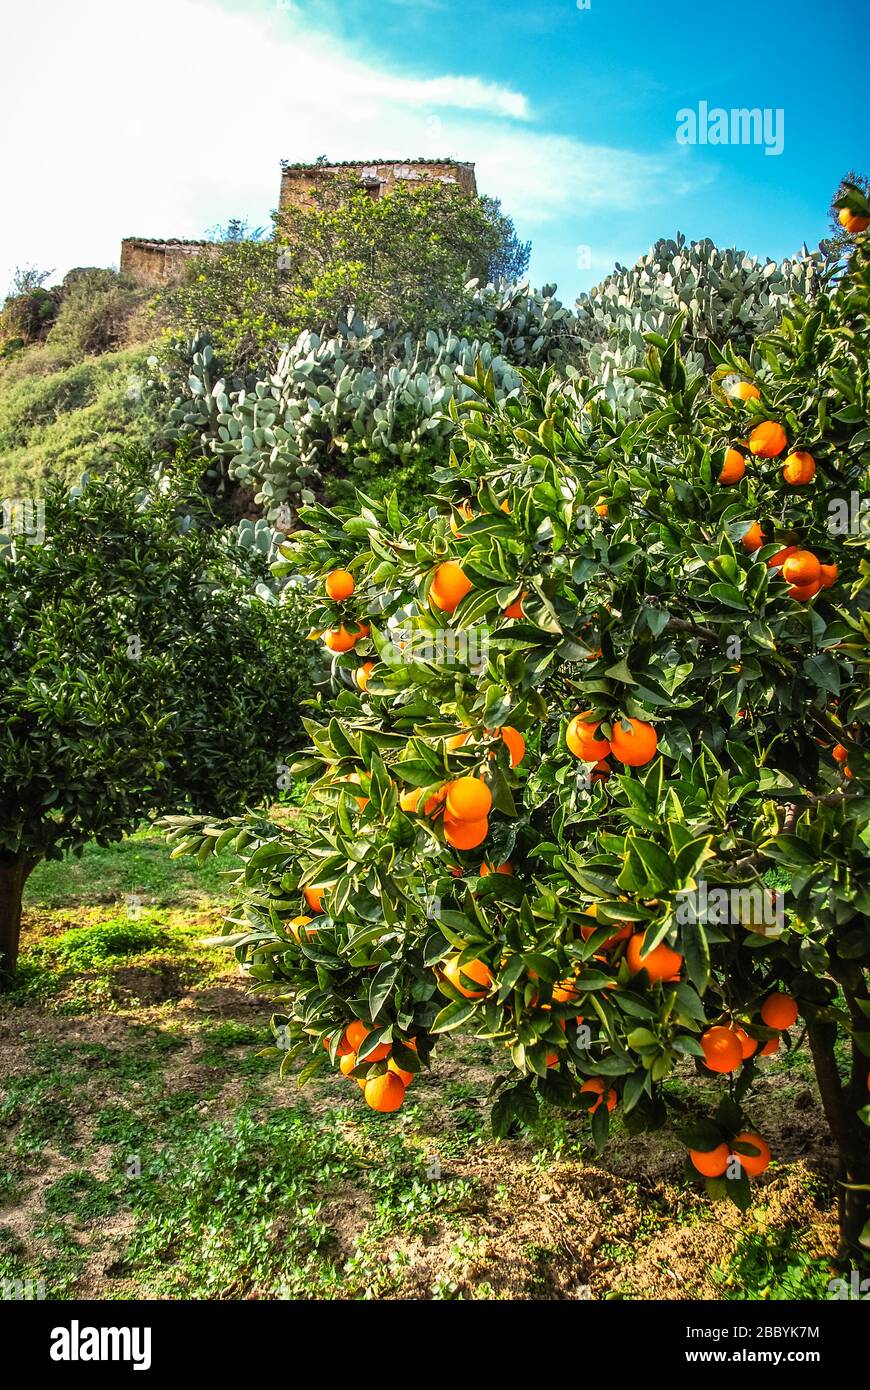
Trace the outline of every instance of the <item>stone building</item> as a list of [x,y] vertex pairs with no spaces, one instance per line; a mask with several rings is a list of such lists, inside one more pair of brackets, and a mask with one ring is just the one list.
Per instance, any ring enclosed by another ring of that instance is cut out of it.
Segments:
[[[315,189],[327,179],[338,177],[355,179],[374,198],[380,198],[400,184],[417,185],[427,180],[457,186],[470,197],[477,193],[474,164],[445,158],[433,160],[422,159],[327,163],[324,159],[308,165],[282,161],[279,208],[312,206]],[[189,259],[198,256],[216,254],[222,249],[218,242],[129,237],[122,240],[120,270],[138,283],[158,289],[178,282]]]
[[322,161],[312,164],[282,162],[279,211],[292,206],[311,206],[315,189],[331,178],[351,178],[365,188],[374,199],[387,194],[401,182],[412,185],[427,181],[434,181],[457,186],[470,197],[477,193],[474,165],[444,158],[436,160],[418,159],[403,161],[388,160],[361,162],[347,161],[333,164]]

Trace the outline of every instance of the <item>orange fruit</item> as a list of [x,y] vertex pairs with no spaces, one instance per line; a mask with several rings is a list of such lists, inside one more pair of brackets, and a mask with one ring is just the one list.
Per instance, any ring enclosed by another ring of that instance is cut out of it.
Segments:
[[526,749],[526,743],[523,735],[517,730],[510,726],[503,726],[494,732],[499,734],[508,749],[511,768],[517,767],[525,755]]
[[774,1055],[779,1051],[780,1045],[780,1038],[776,1037],[768,1040],[761,1048],[759,1055],[764,1056]]
[[789,588],[787,592],[787,596],[799,602],[807,602],[819,592],[821,587],[820,582],[816,582],[800,586],[796,585]]
[[454,821],[479,821],[487,817],[492,807],[492,795],[488,787],[479,777],[464,776],[448,783],[446,799],[446,812]]
[[350,1076],[357,1065],[357,1058],[355,1053],[351,1051],[341,1055],[339,1061],[339,1069],[345,1077]]
[[[347,1038],[347,1030],[345,1029],[339,1042],[336,1050],[336,1054],[339,1058],[351,1054],[354,1050]],[[330,1044],[328,1038],[323,1038],[323,1047],[329,1052]]]
[[399,805],[401,810],[409,814],[416,812],[420,797],[422,793],[422,788],[412,788],[401,794],[399,798]]
[[598,516],[603,518],[607,518],[609,513],[609,508],[607,503],[602,500],[599,500],[594,509]]
[[738,449],[728,448],[725,454],[723,465],[717,480],[718,485],[733,485],[740,481],[744,476],[746,469],[744,456]]
[[771,458],[778,457],[787,446],[787,438],[784,428],[777,422],[768,420],[761,423],[752,430],[749,437],[749,447],[753,455],[764,458]]
[[588,1107],[588,1113],[593,1114],[604,1100],[609,1111],[613,1110],[617,1103],[617,1093],[612,1087],[607,1091],[605,1100],[605,1082],[600,1078],[590,1078],[581,1085],[580,1092],[596,1094],[599,1098],[592,1106]]
[[743,401],[760,398],[760,390],[755,384],[745,381],[741,381],[734,384],[731,388],[728,393],[731,398]]
[[[485,962],[478,959],[471,959],[460,966],[458,957],[452,957],[443,964],[442,969],[444,976],[457,991],[467,998],[472,999],[484,998],[493,985],[493,978],[490,968]],[[463,978],[483,986],[482,990],[476,991],[463,983]]]
[[559,1054],[555,1051],[549,1051],[546,1055],[546,1064],[549,1069],[559,1065]]
[[848,759],[848,751],[845,746],[839,743],[832,748],[832,756],[838,763],[845,764]]
[[323,895],[324,889],[320,888],[305,887],[303,890],[303,895],[308,906],[313,913],[321,913],[324,911],[323,904]]
[[812,455],[805,451],[795,451],[786,458],[783,468],[783,479],[789,486],[801,486],[810,483],[815,476],[816,468],[815,460]]
[[693,1165],[699,1173],[706,1177],[714,1177],[721,1176],[725,1171],[728,1165],[730,1154],[728,1145],[724,1141],[711,1150],[705,1151],[689,1150],[689,1156]]
[[774,568],[781,567],[785,559],[794,554],[798,547],[794,545],[789,545],[775,553],[767,562],[767,568]]
[[785,559],[782,566],[783,578],[791,585],[798,587],[803,587],[818,583],[821,577],[821,568],[819,560],[811,551],[798,549]]
[[762,1004],[760,1012],[762,1020],[767,1026],[781,1031],[789,1028],[796,1022],[799,1012],[796,1000],[791,996],[782,992],[774,992],[767,997]]
[[720,1073],[729,1073],[734,1071],[742,1064],[743,1056],[741,1043],[735,1032],[725,1026],[715,1026],[706,1030],[700,1037],[700,1044],[704,1052],[705,1064],[709,1070]]
[[771,1151],[768,1145],[758,1134],[751,1132],[742,1132],[734,1137],[734,1143],[743,1143],[754,1146],[760,1152],[750,1155],[733,1152],[729,1157],[738,1160],[745,1174],[750,1177],[757,1177],[765,1171],[771,1160]]
[[375,665],[374,661],[367,661],[360,666],[355,673],[355,680],[358,687],[363,691],[367,691],[370,675]]
[[555,983],[552,992],[552,1001],[561,1003],[573,1001],[579,997],[579,993],[572,980],[566,979]]
[[445,750],[453,751],[465,745],[471,739],[471,731],[467,730],[451,736],[445,739]]
[[[610,747],[613,756],[626,765],[634,767],[642,766],[651,761],[657,750],[658,739],[654,728],[649,724],[637,719],[631,718],[624,721],[620,720],[614,721],[611,734]],[[622,723],[627,723],[630,727],[626,730]]]
[[486,839],[489,832],[489,823],[486,817],[474,820],[456,819],[445,812],[444,821],[444,830],[446,842],[453,847],[462,850],[469,850],[477,847]]
[[505,862],[493,868],[485,862],[480,865],[479,874],[482,877],[494,872],[498,874],[513,876],[514,872],[513,867],[509,862]]
[[835,583],[839,574],[838,564],[834,563],[830,564],[820,564],[820,578],[821,588],[826,589],[832,587]]
[[435,815],[440,808],[446,797],[447,785],[445,784],[427,799],[424,806],[424,814],[431,817]]
[[405,1094],[405,1086],[400,1078],[395,1072],[388,1070],[381,1075],[366,1080],[363,1094],[366,1102],[372,1109],[382,1113],[390,1113],[398,1110],[402,1105]]
[[611,744],[605,739],[596,737],[601,722],[595,721],[591,711],[576,715],[570,722],[566,732],[566,743],[570,752],[580,760],[594,763],[606,757],[611,752]]
[[[345,1038],[347,1042],[357,1053],[371,1030],[359,1020],[354,1019],[345,1030]],[[391,1044],[383,1043],[376,1046],[363,1060],[367,1062],[375,1062],[383,1060],[388,1057],[391,1050]]]
[[290,920],[291,934],[298,943],[304,938],[308,940],[318,932],[317,926],[304,930],[312,920],[312,918],[304,915],[300,915]]
[[651,982],[670,981],[678,976],[683,963],[683,956],[663,942],[647,954],[641,955],[642,933],[634,933],[627,942],[626,959],[633,975],[642,970],[646,970]]
[[355,583],[352,574],[346,570],[336,569],[328,574],[325,583],[326,592],[331,599],[339,601],[347,599],[354,593]]
[[330,650],[337,653],[343,653],[352,649],[362,634],[358,632],[353,634],[342,624],[336,629],[328,630],[323,637],[324,644]]
[[764,543],[764,536],[759,523],[755,520],[743,535],[741,539],[741,544],[747,552],[753,552],[760,548]]
[[843,775],[848,779],[854,779],[854,772],[850,769],[848,765],[844,765],[843,770]]
[[[456,509],[463,519],[469,521],[473,519],[473,511],[469,502],[463,502]],[[451,517],[450,526],[452,532],[458,538],[462,538],[462,534],[457,523],[455,516]]]
[[732,1030],[740,1043],[742,1059],[746,1060],[753,1056],[758,1048],[758,1042],[747,1033],[745,1029],[737,1025],[733,1025]]
[[843,207],[839,213],[839,219],[840,223],[848,233],[853,235],[865,231],[870,224],[870,218],[853,212],[848,208]]
[[437,566],[429,592],[432,601],[436,607],[445,612],[452,613],[461,601],[472,589],[473,585],[457,562],[453,561],[446,561]]
[[387,1062],[388,1070],[396,1074],[401,1080],[405,1087],[409,1086],[412,1082],[414,1078],[414,1073],[410,1072],[399,1067],[397,1063],[392,1058]]
[[525,616],[523,608],[523,601],[527,595],[528,591],[524,590],[519,598],[517,599],[504,610],[502,616],[506,618],[515,619],[521,619]]
[[[633,933],[633,929],[630,923],[626,923],[617,931],[612,935],[605,939],[601,946],[601,950],[608,950],[623,940],[629,939]],[[582,939],[587,941],[599,927],[586,926],[581,926],[580,930]]]

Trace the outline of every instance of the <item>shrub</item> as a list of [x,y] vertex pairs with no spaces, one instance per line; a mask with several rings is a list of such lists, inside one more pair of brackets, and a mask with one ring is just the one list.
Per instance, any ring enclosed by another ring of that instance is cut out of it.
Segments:
[[83,268],[71,272],[64,278],[61,302],[48,336],[49,343],[63,349],[76,358],[113,351],[126,344],[131,319],[150,297],[150,292],[128,283],[115,271],[96,268]]
[[[281,1053],[308,1058],[300,1079],[341,1062],[376,1108],[393,1110],[445,1031],[463,1030],[498,1046],[505,1058],[494,1083],[496,1134],[533,1118],[542,1102],[589,1111],[593,1140],[603,1146],[617,1105],[629,1132],[662,1125],[673,1115],[667,1080],[677,1071],[724,1085],[714,1113],[681,1126],[687,1176],[743,1206],[768,1159],[760,1057],[802,1017],[838,1155],[844,1260],[857,1261],[867,1249],[870,902],[866,886],[870,765],[863,731],[870,713],[863,516],[868,508],[870,257],[865,236],[841,280],[821,285],[812,303],[796,301],[757,347],[758,370],[731,348],[712,351],[713,376],[689,376],[678,347],[679,320],[668,337],[647,335],[645,365],[635,371],[644,413],[628,420],[581,381],[568,388],[552,371],[523,373],[525,392],[499,400],[492,376],[480,365],[475,397],[457,406],[463,428],[427,518],[408,517],[396,496],[350,509],[303,508],[305,527],[285,548],[286,562],[318,580],[310,620],[333,654],[335,701],[307,725],[312,747],[292,770],[311,782],[305,820],[286,828],[245,826],[239,840],[246,862],[232,919],[237,953],[256,982],[275,982],[284,1010],[274,1024]],[[717,482],[727,448],[746,451],[744,477],[728,486]],[[811,479],[792,485],[783,467],[788,449],[815,463]],[[186,848],[206,854],[215,828],[186,826]],[[340,570],[339,600],[325,597],[324,578]]]

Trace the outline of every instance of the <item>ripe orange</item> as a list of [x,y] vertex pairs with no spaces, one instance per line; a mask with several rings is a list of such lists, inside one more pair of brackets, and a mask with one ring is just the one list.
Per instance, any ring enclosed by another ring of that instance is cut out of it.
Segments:
[[401,794],[399,798],[399,805],[401,810],[410,814],[416,812],[422,791],[422,788],[412,788]]
[[[473,511],[469,502],[463,502],[457,508],[457,510],[464,520],[469,521],[473,519]],[[452,516],[450,523],[451,530],[457,538],[462,538],[462,534],[457,523],[455,516]]]
[[486,839],[489,832],[489,823],[487,817],[473,820],[457,819],[445,812],[444,821],[444,830],[446,842],[453,847],[462,850],[469,850],[477,847]]
[[388,1070],[396,1074],[401,1079],[404,1086],[406,1087],[410,1085],[414,1078],[414,1073],[410,1072],[399,1067],[397,1063],[391,1058],[388,1062]]
[[838,763],[845,764],[848,759],[848,751],[845,746],[839,743],[832,748],[832,756]]
[[700,1037],[700,1044],[704,1052],[705,1064],[709,1070],[720,1073],[729,1073],[735,1071],[742,1063],[743,1057],[740,1039],[731,1029],[721,1026],[715,1026],[706,1030]]
[[555,983],[552,992],[552,998],[554,1002],[562,1003],[572,1001],[579,997],[579,992],[571,979],[565,979]]
[[308,928],[308,930],[304,930],[312,920],[312,918],[304,915],[300,915],[290,920],[291,934],[297,942],[301,942],[302,938],[308,940],[318,933],[318,926]]
[[599,1097],[592,1106],[588,1107],[588,1113],[592,1114],[596,1111],[604,1099],[609,1112],[613,1110],[617,1103],[617,1094],[613,1088],[607,1089],[605,1101],[605,1083],[601,1078],[595,1077],[587,1080],[580,1087],[580,1092],[593,1093]]
[[749,446],[752,453],[756,456],[766,458],[778,457],[787,446],[787,438],[784,428],[777,422],[768,420],[761,423],[752,430],[749,437]]
[[728,1144],[722,1142],[710,1151],[689,1150],[689,1156],[693,1165],[700,1174],[707,1177],[714,1177],[721,1176],[727,1168],[730,1156]]
[[838,566],[835,562],[828,564],[820,564],[821,588],[826,589],[832,587],[835,583],[839,574]]
[[464,776],[448,783],[446,799],[446,812],[454,821],[479,821],[487,817],[492,807],[492,795],[488,787],[479,777]]
[[471,739],[471,730],[466,730],[462,732],[451,736],[445,739],[445,750],[453,751],[465,745]]
[[781,567],[785,560],[796,552],[797,546],[793,545],[789,545],[775,553],[767,562],[767,568],[776,568]]
[[790,584],[797,587],[802,587],[817,583],[821,577],[821,568],[819,560],[811,551],[798,549],[785,559],[782,566],[783,578]]
[[717,483],[723,486],[736,484],[742,479],[746,471],[745,458],[739,450],[729,447],[726,451],[722,468],[717,479]]
[[787,592],[787,596],[799,602],[807,602],[819,592],[821,587],[820,583],[818,581],[805,585],[796,585],[789,588]]
[[430,817],[434,816],[438,812],[446,798],[447,784],[444,784],[426,800],[424,807],[424,814]]
[[[605,939],[601,946],[600,950],[607,950],[611,949],[622,940],[629,939],[633,933],[633,929],[630,923],[625,923],[618,931]],[[583,940],[588,940],[599,927],[581,926],[580,931]]]
[[[658,739],[654,728],[649,724],[633,718],[624,721],[616,720],[613,724],[610,745],[613,756],[626,765],[634,767],[642,766],[651,761],[657,750]],[[627,731],[623,726],[623,722],[629,725]]]
[[[355,1019],[350,1023],[345,1031],[345,1038],[348,1043],[357,1053],[371,1031],[359,1020]],[[367,1062],[375,1062],[383,1060],[390,1055],[391,1044],[383,1043],[376,1046],[363,1060]]]
[[528,591],[524,590],[519,598],[517,599],[504,610],[502,616],[506,618],[515,619],[521,619],[525,616],[523,608],[523,601],[527,595]]
[[402,1105],[405,1094],[405,1086],[399,1076],[388,1069],[384,1074],[366,1080],[364,1091],[364,1099],[371,1108],[382,1113],[390,1113],[398,1110]]
[[513,876],[514,872],[512,864],[508,862],[504,862],[493,869],[492,867],[485,862],[480,865],[479,874],[482,877],[494,872],[503,875]]
[[839,219],[840,223],[849,234],[853,235],[865,231],[870,224],[870,218],[853,212],[848,208],[842,208],[839,213]]
[[367,661],[360,666],[355,673],[355,680],[358,687],[363,691],[367,691],[370,676],[375,664],[374,661]]
[[683,963],[682,955],[662,942],[646,955],[641,956],[641,946],[643,939],[643,933],[635,933],[629,938],[626,950],[626,960],[633,974],[637,974],[642,969],[646,970],[651,982],[670,981],[678,977]]
[[776,1037],[768,1040],[761,1048],[759,1055],[764,1056],[774,1055],[779,1051],[780,1045],[780,1038]]
[[305,887],[303,890],[303,895],[308,906],[313,913],[321,913],[324,911],[323,904],[323,895],[324,889],[320,888]]
[[472,590],[473,584],[467,577],[458,563],[453,561],[445,561],[437,567],[430,589],[430,598],[437,608],[445,612],[452,613],[464,597]]
[[808,484],[815,477],[816,465],[812,455],[805,451],[795,451],[786,458],[783,468],[783,479],[789,486],[800,486]]
[[326,592],[331,599],[339,601],[347,599],[354,593],[355,585],[354,579],[351,573],[342,569],[336,569],[328,574],[325,583]]
[[594,509],[598,516],[603,518],[607,518],[609,514],[609,508],[607,503],[603,500],[599,500]]
[[345,1077],[350,1076],[357,1065],[357,1058],[355,1053],[351,1051],[341,1055],[339,1061],[339,1069]]
[[759,523],[755,520],[743,535],[741,539],[741,543],[745,550],[749,552],[753,552],[760,548],[764,543],[764,536]]
[[753,1132],[742,1132],[734,1137],[734,1143],[743,1143],[754,1146],[759,1152],[751,1155],[733,1152],[729,1157],[738,1160],[745,1174],[750,1177],[757,1177],[765,1171],[771,1160],[771,1150],[765,1141],[757,1134]]
[[747,1033],[745,1029],[737,1025],[733,1025],[732,1030],[740,1043],[742,1059],[746,1060],[753,1056],[758,1048],[758,1042]]
[[[493,985],[493,978],[490,968],[485,962],[478,959],[471,959],[459,966],[459,957],[452,957],[443,964],[442,968],[444,976],[457,991],[466,997],[472,999],[484,998]],[[482,990],[476,991],[467,987],[463,982],[463,978],[483,986]]]
[[767,997],[762,1004],[760,1012],[762,1020],[767,1026],[781,1031],[789,1028],[797,1021],[799,1010],[796,1000],[791,996],[782,992],[774,992]]
[[760,398],[760,390],[755,384],[745,381],[741,381],[734,384],[731,388],[728,393],[731,398],[743,401]]
[[566,732],[566,743],[570,752],[580,760],[594,763],[606,757],[611,752],[611,744],[605,739],[596,737],[600,725],[599,721],[595,721],[591,711],[576,715],[570,722]]
[[328,630],[323,637],[324,644],[329,650],[339,653],[343,653],[352,649],[362,634],[358,632],[352,633],[342,624],[336,629]]
[[559,1065],[559,1055],[557,1051],[548,1051],[545,1058],[547,1067],[552,1068]]
[[[355,1051],[347,1039],[347,1030],[345,1029],[342,1034],[336,1050],[336,1055],[340,1058],[350,1054]],[[330,1046],[328,1038],[323,1038],[323,1047],[328,1051]]]

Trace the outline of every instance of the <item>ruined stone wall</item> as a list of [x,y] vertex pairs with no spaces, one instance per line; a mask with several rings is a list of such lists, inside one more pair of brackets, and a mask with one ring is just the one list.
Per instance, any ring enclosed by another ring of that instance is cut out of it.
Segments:
[[283,163],[279,205],[279,212],[290,206],[312,206],[315,188],[331,177],[354,178],[376,198],[387,194],[401,182],[413,186],[426,180],[434,180],[456,185],[470,197],[477,192],[474,164],[448,160],[418,160],[347,162],[336,164],[310,165]]
[[140,284],[160,288],[177,283],[181,279],[186,265],[192,257],[220,254],[221,247],[220,243],[171,239],[162,240],[130,237],[122,241],[120,264],[120,271]]

